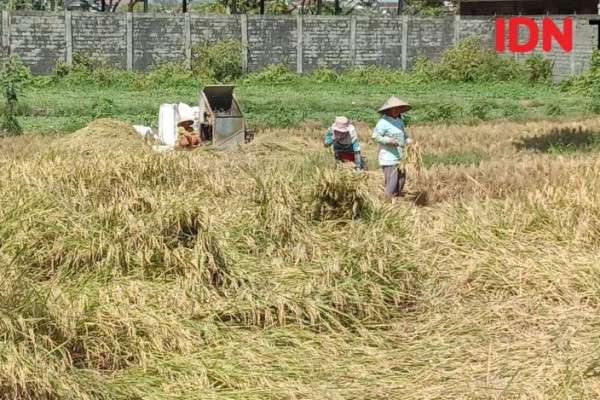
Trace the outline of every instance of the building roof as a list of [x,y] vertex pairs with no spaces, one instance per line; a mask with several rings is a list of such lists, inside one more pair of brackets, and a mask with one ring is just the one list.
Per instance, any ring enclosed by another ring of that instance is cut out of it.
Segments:
[[494,3],[503,2],[528,2],[526,1],[535,2],[540,0],[459,0],[460,3],[471,3],[490,2],[496,2]]
[[570,14],[574,13],[581,14],[594,14],[598,12],[598,0],[459,0],[459,11],[461,15],[483,15],[506,14],[528,14],[532,15],[541,14]]

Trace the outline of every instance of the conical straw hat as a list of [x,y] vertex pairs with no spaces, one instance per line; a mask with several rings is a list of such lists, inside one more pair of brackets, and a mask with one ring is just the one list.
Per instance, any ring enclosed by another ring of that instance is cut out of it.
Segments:
[[411,109],[411,105],[407,102],[400,99],[398,97],[392,96],[379,108],[378,112],[383,112],[386,110],[397,107],[401,107],[403,108],[403,112],[405,112]]
[[188,105],[184,103],[178,103],[177,107],[178,115],[178,124],[182,122],[190,121],[194,121],[194,112],[193,108]]

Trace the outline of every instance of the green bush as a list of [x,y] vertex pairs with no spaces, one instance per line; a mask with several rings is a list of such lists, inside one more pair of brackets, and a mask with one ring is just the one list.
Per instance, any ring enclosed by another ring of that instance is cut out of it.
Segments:
[[591,91],[590,102],[587,110],[594,114],[600,114],[600,79],[597,79],[591,83]]
[[561,106],[557,103],[549,103],[545,108],[545,114],[551,116],[556,116],[563,115],[564,112]]
[[58,59],[54,66],[53,73],[55,80],[59,80],[67,76],[72,70],[72,66],[70,65],[65,61],[61,59]]
[[551,79],[553,67],[553,63],[549,60],[544,59],[542,55],[532,55],[526,59],[525,64],[528,74],[528,78],[529,82],[533,83],[538,82],[545,82]]
[[456,104],[446,103],[441,102],[439,103],[433,103],[428,105],[424,107],[424,121],[434,122],[445,121],[455,119],[460,116],[461,111]]
[[600,71],[600,49],[598,49],[593,51],[591,59],[590,67],[590,71],[595,72],[596,72]]
[[32,81],[31,71],[16,57],[9,57],[2,65],[0,72],[0,86],[4,95],[5,103],[2,112],[2,117],[0,123],[0,136],[12,136],[22,134],[22,129],[16,117],[18,113],[18,92],[26,85]]
[[472,103],[470,111],[470,115],[474,118],[482,120],[486,120],[493,109],[494,108],[493,104],[483,100],[479,100]]
[[240,41],[232,40],[225,40],[212,44],[206,43],[195,46],[193,50],[192,70],[194,74],[206,77],[221,82],[234,80],[242,76],[243,70],[243,65],[242,54],[244,48]]
[[[19,100],[16,104],[12,105],[12,109],[9,111],[15,116],[26,116],[31,115],[34,111],[32,107],[29,103]],[[9,106],[5,103],[0,105],[0,114],[4,114],[8,112]],[[43,115],[43,111],[36,111],[41,112]]]
[[214,15],[216,14],[223,15],[227,14],[227,7],[220,2],[216,2],[210,1],[212,2],[202,2],[204,3],[192,2],[191,5],[191,9],[195,14]]
[[491,50],[485,49],[480,38],[467,38],[444,52],[440,60],[435,62],[423,57],[418,58],[411,70],[411,80],[417,83],[441,81],[458,82],[475,82],[479,83],[492,82],[521,81],[525,79],[530,82],[544,82],[551,78],[553,64],[539,55],[530,56],[523,65],[512,59],[504,57]]
[[595,114],[600,114],[600,49],[594,51],[592,55],[590,70],[591,77],[589,87],[590,85],[590,90],[587,92],[591,94],[591,103],[590,110]]
[[75,53],[73,56],[73,60],[70,65],[66,61],[59,59],[55,64],[53,72],[53,77],[55,81],[59,81],[71,75],[77,75],[78,78],[87,78],[83,81],[88,81],[94,69],[94,66],[90,58],[80,53]]
[[92,57],[80,52],[77,52],[73,54],[73,65],[78,67],[85,68],[89,70],[93,69],[98,64],[93,61]]
[[580,95],[600,96],[598,92],[600,88],[600,50],[595,50],[593,51],[590,63],[590,69],[583,74],[566,80],[562,83],[562,89],[573,94]]
[[440,60],[435,62],[423,57],[418,58],[411,70],[411,80],[417,83],[441,81],[452,82],[475,82],[479,83],[492,82],[518,81],[527,78],[530,82],[546,81],[552,74],[552,64],[538,56],[531,57],[523,65],[513,59],[504,57],[492,50],[486,49],[480,38],[467,38],[444,52]]
[[284,14],[288,13],[289,8],[288,5],[285,0],[273,0],[266,3],[266,13],[269,14]]
[[140,74],[136,82],[136,86],[143,89],[150,88],[167,87],[184,87],[190,85],[191,82],[195,82],[196,86],[200,86],[201,81],[200,77],[194,75],[189,67],[183,63],[169,62],[154,65],[150,71],[145,74]]
[[371,66],[353,69],[341,74],[338,81],[355,84],[376,85],[400,84],[408,81],[407,75],[401,71],[373,65]]
[[105,60],[94,60],[86,55],[76,52],[73,56],[73,63],[69,65],[63,61],[59,61],[55,64],[52,79],[54,82],[69,86],[93,85],[106,87],[111,86],[126,87],[133,86],[136,82],[139,75],[134,72],[115,67]]
[[2,82],[10,82],[17,87],[21,88],[31,83],[33,79],[32,73],[28,67],[22,63],[22,61],[17,56],[12,56],[7,59],[2,65],[0,72],[0,78]]
[[430,17],[435,16],[441,16],[444,12],[441,6],[441,1],[434,2],[426,0],[412,0],[405,3],[403,11],[405,14],[421,16],[426,16]]
[[416,83],[425,83],[440,80],[440,75],[438,72],[438,66],[430,60],[425,57],[420,56],[417,59],[411,70],[411,80]]
[[317,68],[312,74],[311,79],[316,82],[321,83],[328,83],[335,82],[338,80],[338,76],[336,72],[330,69],[324,68]]
[[507,118],[512,120],[517,118],[523,114],[523,108],[518,105],[514,103],[505,103],[500,106],[501,114],[504,118]]
[[113,100],[109,98],[100,98],[94,103],[92,107],[94,116],[94,118],[110,117],[111,116],[116,115],[117,111],[115,104]]
[[478,38],[467,38],[445,52],[442,57],[437,73],[441,75],[440,78],[454,82],[492,82],[518,80],[523,74],[523,67],[514,60],[500,56],[496,52],[484,48],[482,41]]
[[592,114],[600,114],[600,100],[596,99],[593,99],[587,106],[586,108],[587,112],[591,113]]
[[245,77],[244,82],[251,83],[263,83],[267,84],[290,83],[299,81],[299,75],[289,69],[286,65],[280,64],[273,64],[257,72],[249,74]]

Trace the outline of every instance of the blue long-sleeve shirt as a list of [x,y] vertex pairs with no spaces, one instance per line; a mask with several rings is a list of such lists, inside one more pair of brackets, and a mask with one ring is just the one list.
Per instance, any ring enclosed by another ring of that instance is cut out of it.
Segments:
[[337,140],[334,135],[333,127],[328,130],[325,135],[324,144],[326,147],[333,146],[334,152],[337,160],[341,160],[341,159],[338,153],[343,152],[354,153],[354,162],[357,168],[361,170],[365,168],[362,160],[360,143],[354,126],[350,124],[348,135]]
[[357,152],[361,151],[360,143],[357,136],[356,129],[351,124],[349,131],[349,140],[335,140],[333,130],[331,127],[326,133],[324,143],[326,147],[333,145],[334,151]]
[[[380,166],[392,166],[400,163],[404,156],[403,148],[406,144],[406,140],[410,137],[406,131],[404,122],[402,118],[393,118],[386,115],[379,120],[374,129],[372,137],[375,142],[379,144],[378,159]],[[392,144],[395,139],[398,143],[398,145]]]

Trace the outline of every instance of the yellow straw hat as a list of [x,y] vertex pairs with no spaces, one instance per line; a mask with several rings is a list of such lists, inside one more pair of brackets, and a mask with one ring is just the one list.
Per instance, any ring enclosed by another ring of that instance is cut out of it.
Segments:
[[412,108],[410,104],[407,102],[398,98],[399,97],[392,96],[379,108],[378,112],[382,113],[384,111],[392,108],[401,107],[403,112],[409,111]]

